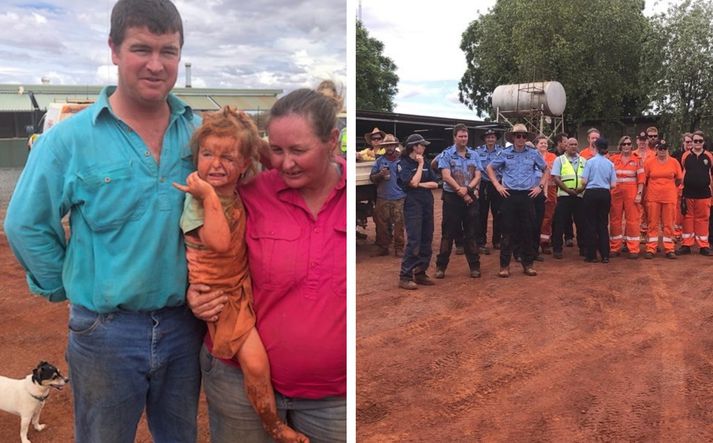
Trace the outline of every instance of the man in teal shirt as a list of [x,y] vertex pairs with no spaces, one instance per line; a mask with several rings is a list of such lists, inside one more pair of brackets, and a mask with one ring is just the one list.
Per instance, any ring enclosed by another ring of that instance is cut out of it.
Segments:
[[[182,20],[170,0],[119,0],[112,11],[109,41],[113,63],[118,66],[118,86],[104,88],[95,104],[45,133],[34,146],[9,206],[4,227],[12,249],[26,271],[31,291],[54,302],[70,301],[67,359],[72,380],[76,442],[131,442],[144,409],[155,442],[193,442],[196,438],[196,417],[200,378],[198,356],[204,328],[184,305],[187,276],[184,247],[179,225],[184,195],[170,184],[184,181],[193,168],[188,140],[200,120],[185,103],[169,93],[176,81],[183,40]],[[69,213],[71,235],[67,241],[60,218]]]

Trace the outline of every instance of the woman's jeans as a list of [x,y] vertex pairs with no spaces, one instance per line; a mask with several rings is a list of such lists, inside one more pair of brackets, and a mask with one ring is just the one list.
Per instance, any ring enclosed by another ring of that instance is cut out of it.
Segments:
[[[204,346],[201,351],[200,357],[204,390],[208,404],[211,438],[211,443],[265,443],[273,441],[264,430],[260,419],[251,404],[245,392],[242,371],[238,367],[227,364],[212,356]],[[333,397],[316,400],[284,397],[281,393],[275,392],[277,411],[279,416],[293,428],[309,437],[312,443],[346,442],[346,397]]]

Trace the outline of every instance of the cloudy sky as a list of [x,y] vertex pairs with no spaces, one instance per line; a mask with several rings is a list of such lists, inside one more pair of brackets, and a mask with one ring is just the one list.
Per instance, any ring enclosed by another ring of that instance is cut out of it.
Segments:
[[[414,7],[412,0],[361,0],[361,18],[370,35],[385,44],[384,54],[392,59],[398,68],[399,81],[395,112],[410,114],[469,119],[479,119],[476,114],[458,101],[458,83],[466,69],[465,56],[460,49],[461,35],[470,22],[489,10],[495,4],[496,0],[439,0]],[[665,11],[671,0],[646,0],[646,15]]]
[[[177,86],[185,86],[184,62],[192,62],[192,86],[197,87],[260,88],[291,90],[306,86],[314,87],[323,79],[331,79],[346,85],[346,5],[344,1],[324,0],[260,0],[256,1],[222,0],[175,0],[184,22],[185,41]],[[3,0],[0,12],[0,84],[17,83],[38,84],[43,76],[49,78],[51,84],[78,84],[101,85],[116,82],[116,69],[112,64],[107,42],[111,9],[116,0]]]

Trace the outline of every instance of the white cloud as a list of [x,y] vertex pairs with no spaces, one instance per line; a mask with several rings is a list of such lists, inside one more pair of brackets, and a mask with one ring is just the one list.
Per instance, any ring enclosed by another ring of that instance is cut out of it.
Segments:
[[[193,63],[193,87],[268,88],[291,90],[306,84],[313,85],[327,75],[346,79],[346,2],[339,0],[262,0],[258,2],[240,2],[236,0],[177,0],[176,4],[183,18],[185,39],[181,67],[187,60]],[[42,76],[49,76],[54,84],[102,84],[116,82],[116,68],[112,66],[110,52],[107,45],[110,13],[114,1],[78,0],[45,0],[34,4],[21,2],[3,6],[0,17],[0,82],[37,83]],[[177,85],[184,85],[184,77],[180,73]],[[283,14],[276,11],[290,11]]]

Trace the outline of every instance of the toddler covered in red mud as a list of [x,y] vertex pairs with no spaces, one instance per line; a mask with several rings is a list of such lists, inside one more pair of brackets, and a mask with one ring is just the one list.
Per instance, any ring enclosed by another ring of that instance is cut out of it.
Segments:
[[262,342],[255,328],[255,318],[246,244],[244,240],[246,225],[245,211],[236,189],[240,181],[255,174],[258,163],[258,150],[262,143],[254,123],[245,113],[225,107],[218,111],[204,114],[202,126],[197,129],[191,140],[191,147],[197,170],[188,176],[186,185],[173,184],[177,188],[187,193],[182,217],[180,222],[185,238],[190,283],[208,285],[228,295],[228,300],[216,322],[208,322],[208,330],[213,347],[211,353],[218,358],[238,360],[244,374],[245,389],[266,430],[275,440],[283,442],[309,442],[306,437],[287,426],[277,415],[274,394],[270,379],[269,361]]

